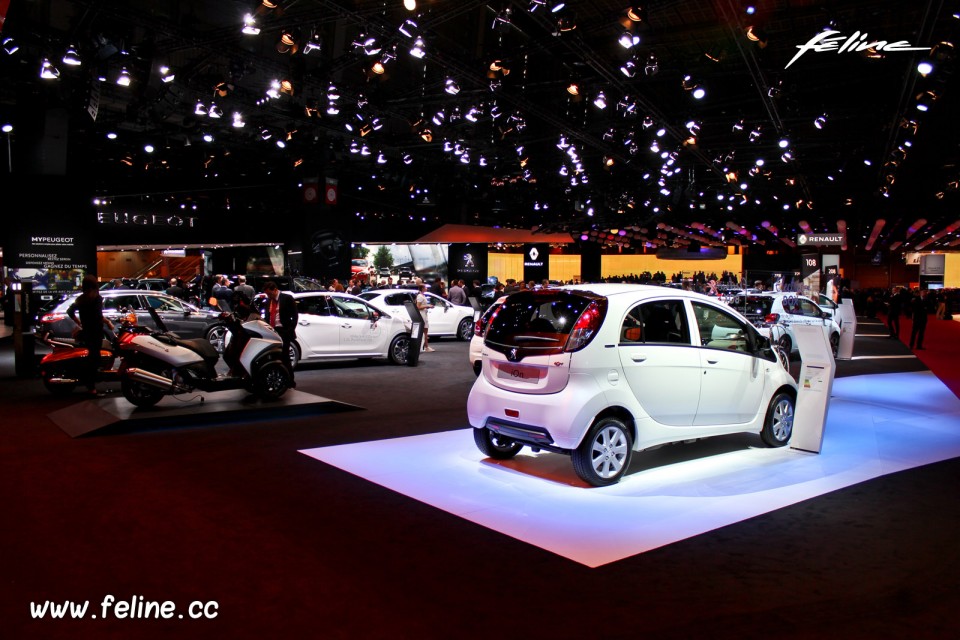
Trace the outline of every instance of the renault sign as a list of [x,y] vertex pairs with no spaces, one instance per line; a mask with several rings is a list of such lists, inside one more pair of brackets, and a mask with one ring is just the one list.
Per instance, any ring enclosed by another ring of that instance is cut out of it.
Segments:
[[801,246],[812,246],[843,245],[845,242],[845,234],[841,233],[836,233],[832,234],[800,234],[797,239],[797,244]]

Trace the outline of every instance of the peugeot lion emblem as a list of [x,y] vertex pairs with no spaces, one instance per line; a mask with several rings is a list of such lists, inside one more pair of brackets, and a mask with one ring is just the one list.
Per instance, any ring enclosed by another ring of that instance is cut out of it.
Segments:
[[514,362],[518,361],[518,349],[516,348],[512,348],[507,355],[509,361]]

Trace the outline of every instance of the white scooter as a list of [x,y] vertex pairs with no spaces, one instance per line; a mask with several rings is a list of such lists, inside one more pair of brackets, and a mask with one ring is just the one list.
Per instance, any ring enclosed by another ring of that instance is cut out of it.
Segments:
[[167,331],[159,314],[150,308],[150,314],[160,331],[123,334],[117,344],[122,360],[119,371],[122,393],[127,400],[138,407],[152,407],[165,395],[188,393],[197,390],[209,392],[225,390],[246,389],[263,400],[272,400],[281,397],[291,385],[292,373],[283,356],[282,340],[271,326],[260,320],[243,321],[234,314],[224,313],[222,317],[230,334],[223,351],[223,361],[231,368],[227,375],[219,375],[215,369],[220,357],[213,345],[206,338],[183,339]]

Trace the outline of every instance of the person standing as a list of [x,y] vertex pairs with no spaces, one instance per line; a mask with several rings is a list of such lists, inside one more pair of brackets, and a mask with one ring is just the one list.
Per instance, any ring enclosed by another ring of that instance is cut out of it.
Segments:
[[887,324],[891,338],[900,339],[900,318],[902,311],[902,298],[898,288],[890,298],[888,302],[887,317]]
[[256,295],[255,289],[247,283],[245,275],[238,275],[238,284],[234,287],[233,296],[234,307],[238,315],[244,320],[250,315],[254,298]]
[[111,321],[103,316],[103,300],[99,293],[99,286],[95,276],[89,274],[84,277],[81,286],[81,293],[78,297],[68,308],[67,315],[77,326],[74,334],[77,342],[89,351],[85,363],[85,373],[83,382],[92,396],[96,397],[100,395],[96,389],[96,380],[100,365],[100,357],[103,340],[103,327],[105,326],[112,331],[114,327]]
[[910,349],[923,350],[923,341],[928,317],[928,313],[925,300],[926,290],[920,290],[912,299],[910,304],[911,308],[912,324],[911,335],[909,345]]
[[448,290],[448,300],[455,305],[469,305],[467,295],[463,288],[464,284],[463,280],[453,280]]
[[291,381],[291,387],[296,387],[290,354],[291,344],[296,338],[296,329],[299,317],[296,302],[290,293],[280,291],[276,283],[268,280],[262,288],[267,297],[266,314],[266,321],[276,330],[282,341],[282,348],[285,356],[284,361],[290,373]]
[[169,281],[169,286],[164,292],[181,300],[186,300],[186,290],[179,284],[179,280],[175,277],[171,277]]
[[428,312],[433,306],[429,302],[425,296],[426,286],[422,281],[418,286],[418,293],[416,297],[415,304],[423,319],[423,336],[424,352],[432,352],[436,350],[429,346],[429,340],[428,335],[429,325]]

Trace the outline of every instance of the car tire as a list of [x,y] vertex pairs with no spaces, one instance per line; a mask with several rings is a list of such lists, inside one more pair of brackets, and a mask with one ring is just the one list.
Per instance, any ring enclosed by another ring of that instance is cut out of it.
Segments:
[[762,441],[769,447],[782,447],[788,443],[792,434],[795,404],[793,397],[787,392],[779,392],[771,400],[767,410],[761,434]]
[[792,341],[790,337],[785,332],[778,341],[778,346],[786,353],[789,359],[792,352]]
[[633,437],[627,425],[620,419],[612,417],[597,420],[580,444],[572,453],[572,460],[575,471],[579,477],[590,485],[598,487],[616,484],[629,467],[632,456]]
[[210,326],[206,333],[206,339],[213,345],[217,352],[217,353],[222,355],[225,347],[225,340],[227,332],[226,326],[221,324]]
[[120,369],[119,374],[121,382],[121,391],[124,397],[132,404],[140,408],[148,408],[156,405],[165,394],[164,390],[160,388],[130,379],[126,372],[128,366],[124,363]]
[[290,371],[281,360],[271,360],[258,369],[254,381],[254,393],[263,400],[275,400],[281,397],[291,387],[291,376]]
[[299,364],[302,356],[301,351],[299,345],[295,342],[291,342],[289,346],[289,351],[288,356],[290,364],[290,369],[295,370]]
[[471,340],[474,332],[474,321],[470,318],[464,318],[459,323],[457,331],[457,339],[463,341],[467,341]]
[[483,428],[474,428],[474,440],[479,450],[487,457],[500,460],[510,459],[516,456],[522,448],[523,445],[496,433],[485,427]]
[[391,362],[397,365],[404,365],[408,363],[411,340],[409,334],[399,334],[393,338],[389,346],[388,355]]
[[838,353],[839,349],[840,335],[837,333],[831,333],[829,341],[833,356],[836,357]]

